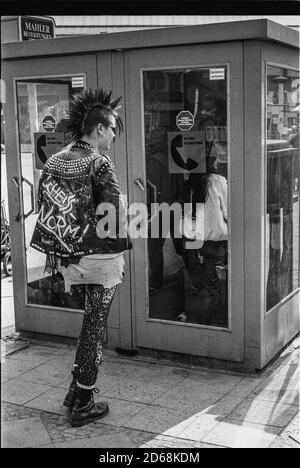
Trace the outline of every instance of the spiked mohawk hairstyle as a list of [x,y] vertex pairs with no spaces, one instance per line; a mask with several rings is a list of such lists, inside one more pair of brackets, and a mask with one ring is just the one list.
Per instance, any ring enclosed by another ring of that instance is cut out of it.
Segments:
[[75,139],[80,139],[85,134],[89,135],[98,124],[101,123],[105,126],[110,126],[110,116],[114,116],[116,120],[116,124],[119,135],[123,130],[123,124],[116,111],[122,106],[117,106],[122,98],[122,96],[112,100],[112,90],[108,93],[101,89],[94,90],[88,89],[75,96],[71,99],[70,108],[67,114],[68,119],[67,126],[72,133]]

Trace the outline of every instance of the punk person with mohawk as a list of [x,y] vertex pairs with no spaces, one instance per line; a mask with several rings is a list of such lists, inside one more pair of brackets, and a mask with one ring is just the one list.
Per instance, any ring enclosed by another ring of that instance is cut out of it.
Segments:
[[[89,89],[72,98],[68,115],[67,125],[73,136],[72,142],[46,161],[39,184],[38,199],[39,214],[31,242],[31,246],[46,254],[46,270],[53,273],[58,272],[63,275],[65,282],[65,290],[71,292],[75,287],[86,305],[81,332],[78,340],[72,373],[73,378],[63,404],[71,409],[71,425],[77,427],[106,416],[109,410],[107,402],[94,402],[93,393],[99,391],[95,386],[98,371],[102,361],[102,347],[109,310],[118,284],[122,282],[124,261],[122,255],[125,250],[133,248],[127,232],[126,207],[111,160],[104,152],[108,151],[116,133],[120,134],[123,129],[123,124],[117,112],[121,98],[113,99],[112,92],[107,93],[101,89],[93,91]],[[105,236],[99,229],[99,219],[105,214],[100,210],[103,203],[114,207],[116,222],[111,237],[108,230]]]

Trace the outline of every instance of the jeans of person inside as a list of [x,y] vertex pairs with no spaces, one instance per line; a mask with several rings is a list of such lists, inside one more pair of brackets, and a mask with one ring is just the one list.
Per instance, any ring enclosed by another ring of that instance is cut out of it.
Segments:
[[[207,300],[207,304],[212,307],[216,307],[220,302],[220,284],[217,267],[227,265],[227,241],[205,241],[200,249],[186,249],[184,253],[184,258],[185,264],[192,286],[197,289],[203,298]],[[199,260],[202,256],[202,261]]]

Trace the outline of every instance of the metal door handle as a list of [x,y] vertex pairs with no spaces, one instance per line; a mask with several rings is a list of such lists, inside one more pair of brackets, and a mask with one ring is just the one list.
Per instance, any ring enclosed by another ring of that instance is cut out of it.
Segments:
[[134,180],[134,183],[143,191],[145,191],[145,187],[144,186],[141,178],[138,178]]
[[11,179],[11,182],[15,185],[16,189],[17,187],[18,195],[19,211],[18,212],[13,218],[16,222],[19,222],[21,218],[20,201],[20,184],[17,176],[13,176]]
[[13,176],[11,179],[12,182],[16,187],[18,190],[20,187],[20,186],[17,176]]
[[30,186],[31,200],[31,209],[25,214],[24,215],[24,219],[26,219],[34,210],[34,195],[33,184],[29,181],[23,176],[22,177],[22,183],[25,182]]
[[156,185],[151,182],[147,179],[146,183],[153,192],[153,201],[155,209],[153,211],[151,206],[151,216],[148,220],[148,221],[150,224],[155,217],[157,213],[158,192]]
[[[17,176],[13,176],[10,181],[14,184],[18,191],[18,195],[19,207],[21,207],[20,200],[20,193],[21,187],[23,182],[25,182],[30,186],[31,202],[31,208],[27,213],[23,215],[24,220],[25,219],[34,211],[34,195],[33,184],[29,181],[23,176],[21,176],[21,185]],[[22,216],[21,208],[19,212],[12,218],[17,222],[21,221]]]
[[156,185],[151,182],[147,179],[147,184],[153,192],[154,203],[157,203],[158,199],[158,191]]

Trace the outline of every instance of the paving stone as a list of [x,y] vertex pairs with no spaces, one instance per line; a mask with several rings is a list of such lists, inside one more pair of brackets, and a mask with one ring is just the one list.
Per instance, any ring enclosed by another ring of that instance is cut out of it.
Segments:
[[58,440],[65,441],[66,439],[63,432],[71,428],[70,424],[69,417],[58,415],[52,415],[43,411],[40,416],[44,426],[46,429],[53,444]]
[[51,440],[39,416],[16,421],[8,421],[2,429],[2,447],[7,448],[18,448],[33,447],[39,445],[47,445],[51,443]]
[[8,359],[23,360],[32,360],[36,363],[41,364],[60,356],[64,356],[67,351],[65,348],[48,346],[43,346],[32,344],[30,346],[17,352],[10,356],[8,356]]
[[210,414],[218,416],[219,418],[223,418],[233,411],[241,402],[245,400],[245,397],[243,393],[237,394],[239,393],[235,393],[229,392],[231,393],[226,394],[219,399],[216,403],[212,405],[207,407],[203,413],[202,411],[201,416],[204,412],[205,414]]
[[6,421],[13,420],[22,419],[31,417],[38,416],[40,415],[40,411],[22,406],[4,402],[2,402],[1,407],[1,421],[4,425]]
[[300,338],[296,338],[280,355],[272,364],[266,371],[266,373],[273,373],[276,369],[281,368],[287,365],[294,365],[299,366],[300,358]]
[[7,402],[19,404],[24,404],[49,390],[49,386],[25,381],[21,377],[10,380],[2,385],[1,392],[1,396],[2,400]]
[[[52,417],[48,414],[42,413],[41,418],[45,427],[47,430],[52,441],[56,447],[107,447],[117,447],[121,447],[124,442],[126,447],[136,447],[150,438],[153,438],[154,434],[141,431],[135,431],[104,424],[99,420],[80,428],[72,428],[68,420],[62,416],[56,415]],[[123,434],[120,439],[119,434]],[[56,424],[53,426],[53,421]]]
[[55,361],[55,364],[57,367],[66,369],[68,371],[67,373],[71,378],[71,372],[73,369],[75,354],[74,350],[72,353],[66,353],[65,355],[61,356],[57,356],[52,360]]
[[216,387],[207,382],[201,381],[196,381],[196,382],[186,379],[183,383],[171,389],[155,399],[152,403],[168,408],[174,408],[172,409],[180,408],[187,411],[191,409],[194,413],[198,413],[207,407],[217,402],[229,389],[226,388],[222,391],[220,387]]
[[36,383],[44,384],[52,386],[56,386],[65,381],[68,376],[70,372],[69,366],[62,363],[58,366],[54,359],[53,361],[48,362],[39,366],[38,367],[23,374],[22,375],[23,380]]
[[300,444],[298,443],[294,440],[287,436],[284,437],[278,436],[275,440],[270,446],[269,448],[291,448],[295,449],[300,448]]
[[127,376],[132,375],[138,376],[142,375],[143,376],[147,375],[149,369],[151,364],[125,360],[126,359],[119,359],[107,358],[103,363],[100,369],[99,374],[105,376],[105,375],[118,376],[122,375]]
[[135,447],[139,447],[144,443],[148,441],[153,439],[153,438],[158,435],[147,431],[142,431],[129,429],[125,429],[124,431]]
[[80,435],[81,431],[79,430],[77,429],[79,428],[71,428],[73,427],[70,428],[65,430],[64,433],[70,435]]
[[300,409],[294,405],[290,405],[279,402],[273,402],[251,397],[247,398],[230,413],[229,418],[255,423],[276,426],[281,428],[287,425]]
[[173,386],[171,381],[165,380],[160,382],[159,379],[151,379],[145,376],[133,376],[135,375],[127,377],[121,381],[115,386],[108,389],[104,387],[104,394],[113,398],[130,400],[131,401],[142,403],[150,403],[155,400],[163,393],[168,391]]
[[41,419],[44,425],[48,432],[52,442],[56,444],[58,440],[62,442],[66,441],[73,438],[88,438],[96,436],[103,436],[109,434],[113,432],[119,432],[120,429],[110,425],[99,424],[98,425],[96,421],[87,425],[86,427],[87,432],[82,437],[82,427],[76,428],[71,427],[69,417],[58,415],[52,415],[43,412],[41,415]]
[[48,435],[48,441],[34,441],[34,447],[48,448],[65,447],[103,447],[119,447],[214,448],[247,446],[254,447],[296,447],[297,443],[289,437],[296,434],[298,403],[297,387],[299,377],[294,358],[286,354],[279,364],[256,377],[209,369],[178,366],[167,363],[156,363],[152,360],[123,358],[108,350],[99,373],[98,382],[101,393],[95,396],[95,400],[108,399],[111,412],[104,418],[80,428],[71,428],[68,410],[61,404],[71,379],[70,372],[76,348],[55,348],[33,345],[9,357],[3,362],[8,370],[6,376],[13,376],[3,384],[2,395],[8,395],[8,400],[3,402],[1,419],[5,425],[12,422],[39,421]]
[[256,388],[257,391],[268,390],[284,391],[289,390],[293,391],[298,388],[300,377],[299,372],[300,366],[283,366],[267,374],[265,378],[263,378],[260,384]]
[[[149,364],[147,368],[147,377],[150,378],[164,380],[171,380],[180,383],[186,379],[193,376],[196,373],[188,369],[181,369],[176,367],[164,365],[154,364]],[[205,372],[202,374],[206,376]]]
[[271,448],[300,448],[300,418],[298,413],[296,417],[288,424],[274,441],[271,446]]
[[230,394],[239,395],[237,396],[245,397],[251,393],[255,391],[256,387],[260,384],[260,379],[257,377],[244,377],[246,378],[242,378],[240,382],[239,382],[230,390]]
[[286,427],[284,430],[287,433],[297,433],[299,436],[300,432],[300,414],[298,411],[298,413],[291,421]]
[[[178,437],[193,441],[199,441],[206,435],[215,427],[219,424],[219,422],[223,419],[216,415],[205,413],[192,419],[190,419],[189,424],[180,431],[178,431],[177,436]],[[168,433],[168,431],[165,432]]]
[[40,448],[38,449],[43,448],[56,448],[56,445],[52,443],[53,444],[41,445],[37,445],[31,447],[33,448]]
[[233,388],[240,382],[241,382],[243,378],[240,374],[223,371],[217,371],[213,369],[201,369],[195,370],[183,381],[183,384],[196,383],[196,384],[200,381],[206,382],[209,385],[213,386],[218,389],[222,388],[225,390],[229,390]]
[[22,375],[30,370],[31,370],[37,366],[37,364],[28,360],[24,361],[9,359],[5,360],[7,361],[1,363],[1,382],[3,383],[9,380],[19,376]]
[[[147,399],[147,402],[153,402],[152,396],[156,397],[157,395],[159,396],[171,389],[179,385],[192,374],[191,372],[185,373],[177,373],[175,369],[170,367],[158,365],[150,365],[147,369],[147,373],[138,380],[138,386],[148,389],[149,395],[149,399]],[[133,376],[133,383],[135,379],[135,376]]]
[[116,426],[122,426],[126,427],[128,419],[129,419],[145,408],[147,408],[147,405],[124,400],[103,397],[96,395],[95,402],[104,400],[107,401],[110,409],[110,411],[106,417],[102,420],[103,424],[110,424]]
[[109,393],[109,395],[116,398],[120,397],[124,398],[124,396],[122,395],[123,383],[126,379],[127,384],[130,385],[130,382],[135,382],[142,378],[147,376],[147,373],[149,365],[143,366],[139,363],[137,367],[133,363],[129,363],[126,361],[121,361],[119,362],[114,359],[109,358],[104,362],[103,362],[98,374],[96,386],[100,389],[101,393],[104,390]]
[[110,393],[111,395],[110,391],[117,388],[122,387],[122,383],[127,380],[128,377],[123,373],[119,375],[104,375],[100,370],[99,374],[98,374],[96,386],[101,390],[99,391],[105,391]]
[[223,447],[210,444],[206,444],[201,442],[188,440],[180,438],[168,437],[158,436],[158,438],[162,437],[162,443],[161,447],[172,448],[225,448]]
[[[101,372],[101,368],[97,378],[96,387],[99,388],[100,392],[103,393],[103,391],[110,392],[110,390],[116,388],[117,386],[121,386],[121,384],[126,378],[126,374],[124,373],[113,375],[105,375]],[[65,375],[66,378],[60,382],[55,384],[58,387],[67,390],[72,379],[70,372],[67,372],[66,377]]]
[[45,411],[52,413],[59,414],[67,416],[69,415],[69,409],[63,406],[62,404],[65,397],[66,389],[56,388],[55,387],[50,389],[41,395],[40,395],[24,404],[29,407]]
[[147,442],[143,443],[140,447],[141,448],[161,448],[163,446],[164,442],[164,440],[158,438],[154,438]]
[[294,405],[299,406],[300,402],[299,394],[299,390],[297,389],[293,390],[289,389],[284,390],[266,389],[260,390],[254,389],[253,392],[259,399],[268,400],[274,402],[282,403],[286,404],[290,404]]
[[188,412],[181,413],[178,409],[166,408],[156,406],[148,405],[145,409],[141,410],[137,415],[127,420],[126,427],[141,430],[146,430],[155,433],[171,433],[171,435],[176,435],[178,431],[181,431],[189,422],[189,418],[193,416],[193,412],[187,413]]
[[124,432],[115,433],[106,435],[80,439],[69,440],[64,442],[56,443],[56,448],[103,448],[107,449],[112,448],[131,448],[135,447],[135,446]]
[[236,421],[229,418],[226,418],[210,431],[201,441],[202,442],[234,448],[268,448],[280,431],[280,429],[275,427]]
[[32,368],[36,367],[47,362],[49,362],[57,358],[57,354],[49,353],[43,353],[42,355],[25,353],[27,352],[25,351],[31,348],[30,347],[23,350],[21,350],[13,354],[6,357],[4,362],[7,363],[12,361],[15,362],[26,362],[30,364]]
[[[20,339],[6,337],[6,338],[1,339],[1,362],[5,362],[7,357],[11,356],[22,350],[30,345],[30,342]],[[2,327],[1,329],[1,334],[2,332]]]
[[[195,441],[199,441],[214,427],[227,416],[231,413],[234,408],[245,398],[241,395],[231,393],[221,398],[217,403],[206,407],[206,408],[187,420],[188,423],[179,431],[177,428],[176,433],[177,437],[178,437]],[[166,433],[171,433],[171,431],[166,431]]]
[[279,359],[281,359],[281,365],[294,365],[298,366],[299,365],[300,357],[300,351],[299,349],[295,349],[287,352],[281,356],[280,357]]

